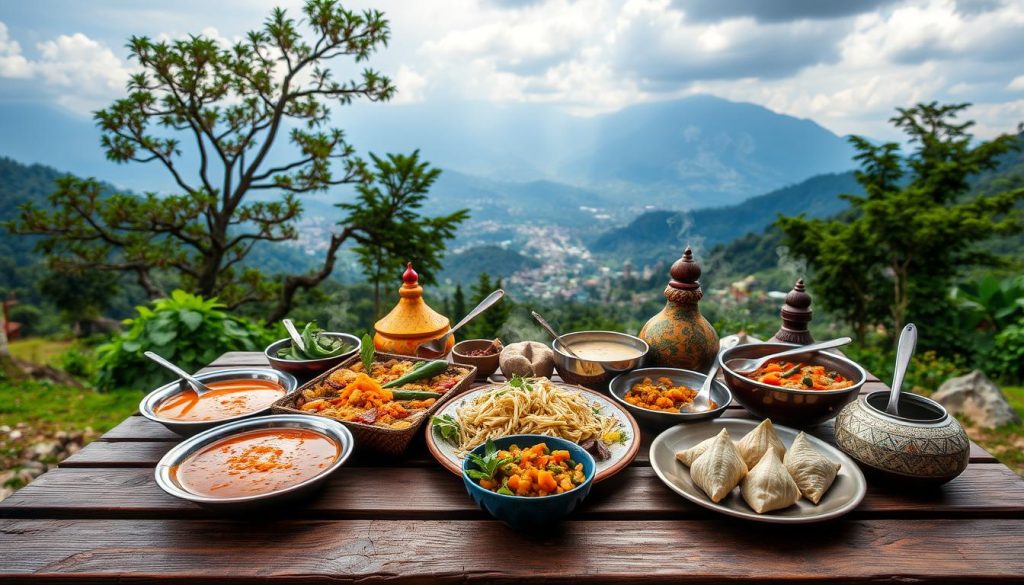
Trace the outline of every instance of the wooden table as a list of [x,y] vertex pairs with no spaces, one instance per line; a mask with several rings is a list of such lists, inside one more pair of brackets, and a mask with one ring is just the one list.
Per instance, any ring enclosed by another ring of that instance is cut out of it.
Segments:
[[[559,526],[533,534],[518,534],[479,511],[465,493],[460,479],[439,467],[419,441],[402,460],[378,461],[359,454],[308,505],[235,517],[169,497],[153,481],[154,464],[181,438],[139,416],[133,416],[0,504],[0,581],[21,583],[64,582],[141,582],[151,580],[190,583],[395,581],[427,583],[478,580],[518,583],[529,581],[607,583],[631,580],[701,583],[764,582],[845,583],[865,582],[1024,583],[1024,481],[977,446],[972,446],[971,462],[964,474],[938,491],[907,494],[871,487],[860,508],[840,520],[801,527],[782,527],[730,519],[691,504],[660,483],[647,463],[651,433],[644,432],[642,449],[634,464],[614,479],[596,486],[581,508]],[[259,353],[226,353],[211,368],[266,365]],[[745,410],[735,406],[725,416],[745,417]],[[885,388],[873,377],[864,391]]]

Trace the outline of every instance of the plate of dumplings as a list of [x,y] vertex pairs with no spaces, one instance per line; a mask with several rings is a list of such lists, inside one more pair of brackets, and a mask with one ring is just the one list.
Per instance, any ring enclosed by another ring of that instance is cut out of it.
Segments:
[[675,426],[665,431],[653,441],[650,451],[651,464],[659,478],[674,491],[698,505],[729,515],[757,521],[777,523],[805,523],[822,521],[841,516],[857,507],[866,493],[866,480],[855,462],[835,447],[811,435],[786,427],[773,425],[769,419],[759,422],[743,419],[717,419],[701,423]]

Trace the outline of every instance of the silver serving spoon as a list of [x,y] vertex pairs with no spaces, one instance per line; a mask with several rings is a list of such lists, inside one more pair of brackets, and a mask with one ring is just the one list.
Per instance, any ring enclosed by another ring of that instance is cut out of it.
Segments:
[[176,374],[194,390],[199,397],[206,393],[211,391],[210,388],[171,362],[151,351],[145,351],[144,355],[150,359]]
[[726,365],[735,372],[739,374],[746,374],[757,370],[769,361],[774,359],[824,350],[842,346],[850,343],[853,339],[849,337],[842,337],[833,340],[823,341],[768,355],[760,358],[754,359],[735,358],[728,361]]
[[916,326],[912,323],[908,323],[902,330],[898,345],[894,375],[887,407],[886,413],[898,417],[898,405],[903,381],[916,347],[917,337]]
[[432,356],[442,356],[446,354],[446,345],[448,337],[452,336],[457,331],[492,306],[502,299],[505,293],[503,289],[498,289],[490,294],[475,307],[467,313],[467,315],[446,333],[440,337],[420,344],[416,349],[415,354],[419,356],[421,355]]
[[560,346],[571,356],[577,359],[583,359],[578,355],[572,349],[561,340],[561,337],[554,329],[540,314],[535,311],[531,311],[531,315],[537,322],[557,343]]
[[291,319],[285,318],[282,322],[292,342],[299,351],[305,353],[305,347],[303,339]]
[[[717,359],[716,359],[704,382],[690,405],[690,412],[703,412],[711,409],[710,393],[714,380],[718,373],[720,366]],[[733,347],[739,343],[739,336],[735,336],[720,343],[720,353]]]

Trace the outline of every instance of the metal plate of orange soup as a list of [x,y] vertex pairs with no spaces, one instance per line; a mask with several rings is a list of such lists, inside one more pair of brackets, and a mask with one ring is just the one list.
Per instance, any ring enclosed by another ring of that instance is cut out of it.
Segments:
[[225,419],[253,412],[267,408],[286,393],[286,389],[275,381],[263,379],[246,378],[208,382],[205,383],[212,391],[201,396],[189,389],[168,398],[155,407],[154,414],[161,418],[184,421],[208,421]]
[[217,498],[235,498],[260,495],[280,491],[314,478],[329,469],[339,457],[341,450],[337,442],[316,431],[300,428],[271,428],[245,432],[217,441],[190,455],[171,469],[171,475],[183,489],[201,496]]

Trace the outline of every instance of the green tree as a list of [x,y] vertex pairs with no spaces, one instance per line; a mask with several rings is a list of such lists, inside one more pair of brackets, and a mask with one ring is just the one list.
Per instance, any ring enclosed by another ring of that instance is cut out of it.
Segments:
[[[349,11],[336,0],[306,0],[299,21],[275,8],[262,26],[228,48],[201,34],[175,41],[155,41],[143,36],[131,37],[128,47],[140,70],[127,83],[128,96],[95,113],[107,158],[119,163],[148,163],[163,166],[178,188],[170,195],[109,193],[95,179],[61,178],[47,205],[27,205],[7,227],[16,233],[43,235],[40,246],[54,268],[88,271],[130,272],[153,299],[165,296],[162,274],[205,297],[219,297],[230,309],[249,302],[274,303],[268,321],[286,315],[298,291],[315,287],[332,273],[338,250],[349,238],[368,233],[364,215],[341,218],[341,227],[328,238],[323,266],[306,274],[282,274],[272,280],[244,261],[256,244],[297,239],[296,223],[302,213],[301,195],[341,185],[376,180],[337,127],[330,127],[331,105],[348,105],[354,100],[387,101],[397,90],[388,78],[367,67],[352,80],[336,80],[333,73],[346,60],[359,65],[390,41],[389,23],[379,10]],[[281,149],[285,135],[292,146],[291,155]]]
[[463,318],[466,314],[467,310],[464,293],[461,284],[457,284],[453,295],[452,310],[450,317],[452,320],[457,321]]
[[[509,300],[504,298],[471,322],[466,328],[466,338],[475,339],[488,339],[497,337],[502,327],[508,319],[512,308]],[[477,282],[473,289],[472,304],[475,306],[481,302],[491,293],[498,288],[502,288],[502,282],[500,278],[493,285],[490,276],[487,272],[480,274]],[[461,318],[464,314],[456,318]]]
[[851,213],[828,220],[810,220],[803,217],[780,217],[777,222],[793,252],[807,259],[814,272],[813,281],[826,308],[837,312],[861,333],[867,324],[887,321],[894,333],[906,322],[935,323],[948,308],[947,292],[956,277],[968,266],[1000,262],[979,245],[993,236],[1020,233],[1024,227],[1018,202],[1024,200],[1024,189],[970,195],[972,177],[997,166],[1000,156],[1017,147],[1016,137],[1005,134],[988,141],[975,141],[969,130],[973,121],[957,122],[957,117],[969,104],[940,105],[934,102],[900,110],[890,121],[906,134],[913,150],[905,156],[896,142],[875,145],[860,137],[851,137],[861,167],[855,176],[866,192],[863,196],[843,195],[851,204]]
[[434,276],[440,269],[446,241],[454,237],[457,226],[469,217],[468,210],[460,210],[448,215],[426,218],[420,217],[417,211],[421,208],[429,190],[442,171],[419,160],[419,151],[414,151],[411,155],[389,154],[386,159],[370,154],[374,167],[369,180],[357,186],[358,197],[354,202],[339,204],[340,208],[348,212],[349,221],[363,228],[352,235],[358,244],[354,249],[364,273],[373,285],[375,315],[380,316],[380,290],[382,282],[393,282],[408,261],[413,261],[422,282],[428,284],[436,282]]

